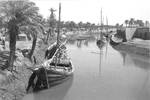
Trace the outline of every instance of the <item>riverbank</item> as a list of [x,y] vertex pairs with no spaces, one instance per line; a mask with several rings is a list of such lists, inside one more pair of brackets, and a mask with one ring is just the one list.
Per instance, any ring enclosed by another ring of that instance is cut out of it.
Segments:
[[122,50],[133,53],[147,56],[150,56],[150,41],[148,40],[136,40],[132,41],[124,42],[120,44],[113,48],[119,49],[117,50]]
[[[33,71],[29,70],[30,67],[35,67],[37,65],[41,64],[44,60],[44,55],[47,48],[50,45],[56,40],[52,38],[51,38],[48,44],[45,44],[41,41],[43,40],[38,39],[36,47],[33,55],[34,55],[37,61],[37,64],[32,63],[31,61],[23,56],[22,53],[17,50],[16,51],[17,58],[15,62],[14,63],[16,72],[14,72],[12,73],[6,70],[2,71],[1,69],[0,73],[0,100],[5,100],[3,99],[12,100],[21,100],[24,95],[26,95],[26,88],[28,84],[28,80]],[[30,41],[17,41],[16,48],[23,49],[27,49],[31,47],[32,42]],[[0,52],[4,52],[9,50],[8,47],[8,43],[6,43],[6,50]]]

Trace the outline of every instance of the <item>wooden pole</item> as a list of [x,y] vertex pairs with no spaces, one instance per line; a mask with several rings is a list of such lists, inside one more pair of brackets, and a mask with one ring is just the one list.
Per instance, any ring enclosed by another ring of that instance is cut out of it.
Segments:
[[[58,28],[57,40],[57,44],[56,44],[59,50],[60,41],[59,40],[60,31],[60,27],[61,15],[61,3],[59,3],[59,15]],[[55,68],[57,66],[58,56],[56,53],[56,57]]]
[[57,41],[57,45],[58,47],[60,40],[59,42],[60,31],[60,27],[61,15],[61,3],[59,3],[59,17],[58,24],[58,28]]
[[102,20],[102,7],[101,9],[101,28],[100,39],[102,39],[102,28],[103,30],[102,22],[103,18]]
[[[109,35],[108,32],[108,19],[106,15],[106,26],[107,24],[106,28],[107,36]],[[107,57],[108,46],[108,42],[107,40],[106,50],[105,57]],[[108,37],[107,38],[108,40]]]

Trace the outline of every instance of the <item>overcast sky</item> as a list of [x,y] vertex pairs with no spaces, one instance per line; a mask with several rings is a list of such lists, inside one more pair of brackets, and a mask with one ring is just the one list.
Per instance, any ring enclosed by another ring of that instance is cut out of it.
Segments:
[[108,18],[108,23],[112,25],[114,25],[117,23],[123,24],[124,20],[132,18],[144,20],[150,20],[150,1],[146,0],[32,0],[30,1],[34,1],[36,4],[40,9],[40,13],[46,18],[48,17],[50,13],[49,9],[51,8],[55,8],[57,11],[55,12],[58,20],[58,14],[59,2],[61,2],[62,7],[61,16],[61,20],[66,21],[73,21],[78,22],[82,21],[83,22],[87,22],[96,23],[96,24],[100,23],[101,8],[102,8],[104,20],[105,20],[106,23],[106,15]]

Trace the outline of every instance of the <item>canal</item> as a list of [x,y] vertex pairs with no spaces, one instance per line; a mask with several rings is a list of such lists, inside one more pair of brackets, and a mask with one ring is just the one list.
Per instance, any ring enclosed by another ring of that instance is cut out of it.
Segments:
[[69,55],[74,65],[75,69],[74,75],[69,79],[65,82],[57,86],[51,88],[47,90],[43,91],[33,94],[29,94],[24,97],[23,100],[150,100],[150,58],[143,56],[132,54],[128,52],[120,51],[116,50],[109,45],[109,43],[106,43],[104,47],[100,50],[96,45],[96,41],[92,40],[91,41],[85,40],[83,41],[72,41],[67,44],[68,52]]

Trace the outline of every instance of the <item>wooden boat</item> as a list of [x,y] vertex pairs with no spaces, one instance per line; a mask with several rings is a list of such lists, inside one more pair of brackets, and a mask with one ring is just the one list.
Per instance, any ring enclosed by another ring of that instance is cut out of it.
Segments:
[[104,40],[99,39],[99,40],[96,41],[97,46],[101,49],[102,48],[103,48],[105,44]]
[[113,34],[110,39],[110,44],[113,46],[115,46],[123,42],[123,39],[117,37],[116,38]]
[[73,65],[70,58],[68,57],[67,53],[67,49],[65,45],[63,44],[65,43],[61,44],[60,46],[56,51],[52,58],[44,62],[43,66],[46,68],[48,76],[52,78],[52,77],[56,78],[55,77],[57,78],[58,77],[71,75],[73,73],[74,69]]
[[[38,65],[37,68],[33,69],[33,73],[35,71],[40,72],[41,68],[42,68],[46,69],[41,73],[36,73],[38,74],[37,77],[38,79],[38,76],[43,77],[44,80],[46,76],[46,80],[43,82],[47,81],[47,83],[45,84],[49,85],[45,87],[52,88],[50,87],[55,86],[64,82],[70,78],[72,75],[73,77],[74,67],[72,63],[70,58],[68,57],[67,53],[67,49],[65,45],[63,44],[61,44],[57,49],[52,58],[45,61],[42,65]],[[35,87],[33,90],[33,86],[31,91],[37,91],[45,89],[46,88],[42,88],[43,86],[41,87],[40,85],[41,88],[39,90],[35,90]],[[36,84],[35,82],[34,84]],[[41,75],[43,76],[40,76]]]
[[65,43],[63,43],[63,45],[62,43],[56,51],[52,58],[44,62],[43,66],[45,67],[48,80],[47,78],[47,81],[51,84],[49,85],[54,84],[52,85],[60,83],[65,80],[66,80],[67,77],[72,76],[72,75],[74,71],[74,67],[71,60],[67,54],[67,49],[65,45]]
[[[58,26],[58,31],[57,42],[53,45],[49,47],[49,51],[46,53],[45,58],[47,58],[42,65],[39,66],[39,68],[34,69],[35,75],[33,73],[31,76],[29,80],[29,81],[31,84],[34,83],[35,76],[37,76],[37,80],[33,90],[36,91],[38,91],[42,89],[49,88],[52,86],[59,84],[63,82],[69,78],[69,77],[73,75],[74,69],[73,65],[71,61],[71,60],[67,54],[67,49],[65,45],[67,41],[67,40],[63,43],[60,42],[59,37],[59,28]],[[59,5],[59,24],[60,22],[60,17],[61,5]],[[28,85],[27,92],[30,87],[30,85]],[[33,75],[33,80],[32,78]],[[48,54],[48,58],[47,56]]]
[[56,84],[60,83],[68,77],[72,75],[74,71],[74,68],[70,58],[68,57],[67,53],[67,49],[65,45],[66,44],[66,40],[65,42],[61,44],[59,38],[60,40],[60,19],[61,15],[60,17],[61,13],[61,4],[59,4],[59,17],[58,28],[57,41],[56,45],[51,48],[56,48],[52,51],[54,52],[50,55],[50,58],[46,61],[45,61],[43,65],[46,70],[45,72],[46,74],[48,84],[50,87],[49,82],[50,84],[54,83],[52,84]]
[[102,14],[102,8],[101,11],[101,28],[99,40],[98,38],[96,42],[97,45],[100,49],[104,47],[105,43],[104,35],[103,31],[102,33],[103,27]]

